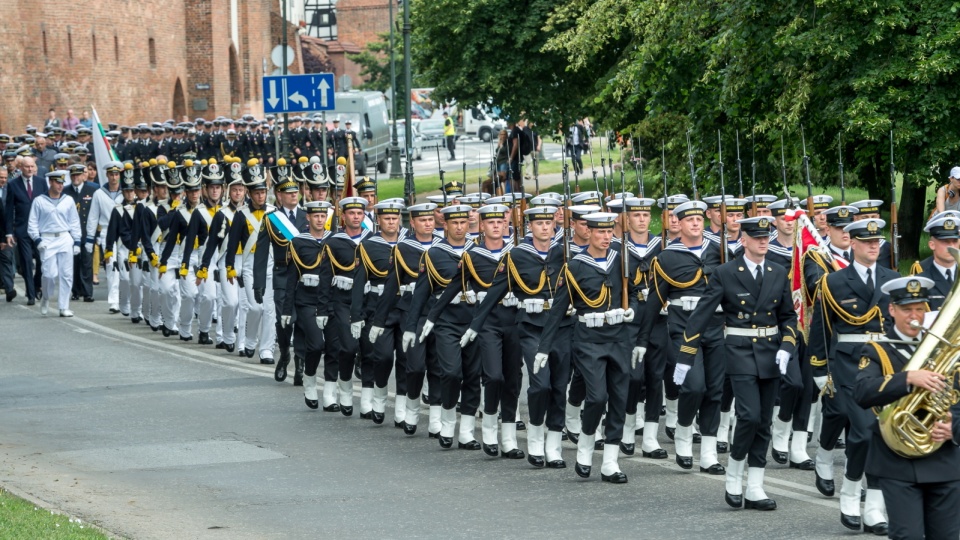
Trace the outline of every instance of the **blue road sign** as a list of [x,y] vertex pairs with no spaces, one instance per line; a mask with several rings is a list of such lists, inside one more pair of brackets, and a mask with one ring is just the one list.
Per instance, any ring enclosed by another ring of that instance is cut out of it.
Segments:
[[264,113],[294,113],[331,110],[335,109],[334,78],[333,73],[320,73],[316,74],[277,76],[262,76],[262,94],[264,98]]

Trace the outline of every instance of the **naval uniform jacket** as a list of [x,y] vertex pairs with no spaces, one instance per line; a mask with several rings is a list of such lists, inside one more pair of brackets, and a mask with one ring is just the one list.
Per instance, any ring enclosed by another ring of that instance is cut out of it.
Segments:
[[778,264],[787,270],[788,274],[791,271],[793,258],[793,246],[785,246],[776,239],[771,239],[768,244],[768,251],[765,257],[766,261]]
[[792,355],[797,345],[797,320],[786,270],[780,266],[765,260],[762,269],[762,284],[758,284],[742,255],[720,266],[711,274],[706,291],[687,320],[677,362],[686,365],[693,365],[703,332],[713,321],[717,305],[722,308],[725,328],[749,330],[775,328],[777,332],[770,335],[744,336],[727,335],[724,340],[727,375],[751,375],[763,379],[779,378],[781,373],[776,361],[776,353],[781,350]]
[[[934,282],[934,286],[928,293],[929,299],[928,303],[931,311],[938,311],[942,306],[954,282],[948,282],[943,274],[934,264],[933,258],[931,257],[919,263],[921,270],[919,275],[930,279]],[[956,280],[956,271],[960,268],[959,264],[953,271],[953,279]]]
[[373,317],[372,325],[384,328],[388,325],[396,325],[405,319],[413,297],[413,290],[419,277],[419,271],[424,255],[428,249],[442,240],[434,235],[429,242],[423,243],[416,239],[415,234],[411,235],[400,240],[393,250],[388,274],[384,283],[384,288]]
[[[219,248],[218,257],[218,265],[220,260],[225,260],[228,243],[229,231],[238,209],[232,202],[227,205],[220,208],[213,217],[208,229],[208,238],[212,240],[207,242],[199,265],[202,271],[208,270],[212,263],[214,254]],[[218,276],[216,281],[219,281]]]
[[[468,238],[462,248],[453,247],[446,238],[434,245],[424,253],[410,306],[409,316],[403,322],[405,332],[415,332],[420,316],[427,316],[446,289],[459,279],[463,253],[471,247],[472,243]],[[472,291],[461,287],[459,294],[460,302],[445,305],[438,319],[450,323],[466,327],[473,317],[472,303],[468,303],[467,291]]]
[[[183,243],[183,249],[182,260],[184,264],[188,263],[194,249],[198,249],[202,246],[206,252],[207,242],[210,237],[210,230],[214,216],[218,214],[220,210],[220,205],[216,202],[202,201],[191,215],[191,217]],[[199,259],[202,258],[203,252],[198,258],[197,269],[206,268]]]
[[[321,289],[327,287],[319,280],[320,268],[323,263],[324,243],[330,236],[330,232],[325,232],[322,239],[317,239],[309,233],[302,233],[290,240],[290,252],[291,262],[286,268],[286,292],[281,309],[281,315],[294,316],[298,307],[317,307]],[[301,279],[305,275],[316,275],[319,286],[306,286]]]
[[[476,305],[487,298],[497,277],[507,273],[505,259],[513,248],[513,244],[504,239],[504,247],[496,252],[489,250],[484,243],[474,243],[464,250],[459,271],[430,311],[427,317],[429,321],[436,321],[440,316],[442,310],[448,309],[450,301],[464,290],[473,290],[476,294]],[[502,298],[492,304],[490,325],[501,328],[515,325],[517,321],[517,310],[515,306],[506,306],[501,302]]]
[[882,292],[881,287],[886,282],[900,277],[899,273],[877,265],[874,277],[874,290],[870,291],[853,264],[845,268],[827,275],[820,283],[819,301],[815,303],[811,324],[808,352],[815,376],[824,376],[831,372],[837,384],[850,387],[854,386],[858,371],[857,365],[863,343],[839,341],[838,336],[849,334],[883,333],[887,322],[889,296]]
[[370,234],[360,242],[358,250],[358,257],[363,269],[356,274],[351,301],[351,323],[369,320],[373,315],[385,290],[387,281],[393,264],[393,255],[395,247],[404,238],[402,231],[398,236],[398,243],[392,243],[383,238],[380,233]]
[[[289,262],[289,242],[268,217],[269,213],[278,212],[285,213],[286,209],[282,207],[277,207],[263,216],[256,243],[256,249],[254,253],[253,282],[253,290],[262,290],[266,288],[266,276],[271,248],[273,256],[273,289],[283,291],[287,289],[286,284],[287,266]],[[305,209],[297,207],[296,211],[295,222],[291,224],[301,233],[305,233],[309,231]]]
[[[937,483],[960,480],[960,418],[960,404],[955,404],[951,409],[953,420],[953,441],[945,441],[938,450],[926,457],[911,459],[901,457],[892,451],[882,439],[878,421],[871,425],[872,437],[866,463],[866,472],[880,477],[915,483]],[[916,347],[904,344],[895,344],[882,341],[863,345],[859,355],[859,366],[854,395],[856,401],[863,408],[876,407],[880,408],[909,394],[913,390],[906,382],[907,372],[902,371]],[[892,326],[885,336],[891,340],[902,340]]]
[[[371,234],[369,230],[361,229],[361,234],[352,237],[344,232],[340,232],[329,236],[324,243],[324,251],[319,273],[320,283],[317,312],[319,316],[333,316],[338,307],[349,311],[351,307],[353,289],[361,272],[361,266],[358,259],[359,253],[359,244]],[[349,317],[349,313],[344,315],[345,319]]]

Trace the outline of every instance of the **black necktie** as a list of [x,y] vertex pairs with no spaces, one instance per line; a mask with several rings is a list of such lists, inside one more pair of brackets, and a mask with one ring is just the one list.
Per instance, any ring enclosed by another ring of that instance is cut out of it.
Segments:
[[294,210],[288,210],[288,215],[291,222],[295,222]]
[[756,270],[755,277],[755,281],[756,281],[758,285],[762,286],[763,276],[763,274],[762,269],[760,265],[757,265],[755,269]]
[[952,271],[951,269],[947,269],[946,272],[946,279],[948,282],[952,282],[953,280],[952,275]]
[[848,261],[849,261],[849,255],[848,251],[844,251],[843,254],[843,258]]
[[866,282],[868,289],[872,292],[874,289],[874,283],[872,275],[872,269],[868,268],[866,272],[867,278],[866,277]]

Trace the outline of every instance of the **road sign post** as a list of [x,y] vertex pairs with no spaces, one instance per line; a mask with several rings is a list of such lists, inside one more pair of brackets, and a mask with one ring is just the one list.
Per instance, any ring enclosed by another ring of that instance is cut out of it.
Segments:
[[264,113],[294,113],[335,110],[334,78],[332,73],[320,73],[316,74],[277,76],[262,76],[262,90],[264,98]]

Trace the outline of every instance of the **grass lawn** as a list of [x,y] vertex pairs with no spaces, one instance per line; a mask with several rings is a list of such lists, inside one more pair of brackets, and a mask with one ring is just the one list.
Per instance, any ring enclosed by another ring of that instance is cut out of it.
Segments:
[[[378,198],[382,200],[388,198],[403,197],[404,179],[397,179],[381,178],[378,182]],[[422,176],[415,176],[416,193],[421,194],[439,191],[440,187],[439,173]],[[487,167],[477,170],[467,170],[467,183],[469,192],[478,192],[478,176],[487,177]],[[562,163],[558,160],[544,160],[539,163],[539,175],[558,173],[562,172]],[[454,180],[463,181],[463,176],[462,168],[445,172],[445,182]],[[532,191],[532,185],[527,189]]]
[[90,525],[64,515],[54,513],[15,496],[0,488],[0,537],[11,540],[32,540],[36,539],[67,540],[105,539],[109,538]]

